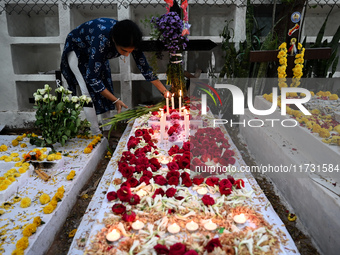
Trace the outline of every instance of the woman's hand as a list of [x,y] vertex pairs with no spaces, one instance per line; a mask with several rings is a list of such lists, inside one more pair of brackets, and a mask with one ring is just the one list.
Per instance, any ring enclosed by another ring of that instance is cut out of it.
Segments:
[[124,104],[121,100],[118,100],[115,104],[118,114],[121,112],[122,107],[127,108],[128,108],[128,106]]

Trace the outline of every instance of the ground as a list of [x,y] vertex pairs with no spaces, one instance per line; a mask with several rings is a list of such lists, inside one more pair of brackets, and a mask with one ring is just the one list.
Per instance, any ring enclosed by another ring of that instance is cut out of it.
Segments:
[[[57,235],[52,245],[46,255],[62,255],[67,254],[73,238],[69,236],[70,232],[78,227],[96,189],[96,184],[99,184],[101,178],[104,173],[109,162],[108,158],[103,157],[98,164],[95,172],[83,188],[78,196],[78,199],[72,210],[66,220],[63,226]],[[297,228],[296,223],[288,220],[288,211],[282,202],[279,196],[275,193],[273,185],[265,176],[259,174],[254,176],[258,183],[273,206],[276,212],[282,220],[293,239],[301,255],[317,255],[319,254],[313,245],[309,237],[305,235]],[[241,153],[244,160],[247,165],[256,165],[256,163],[248,151],[246,146],[238,134],[238,129],[232,128],[227,128],[230,135],[233,141]],[[109,141],[110,148],[115,148],[124,130],[125,125],[120,127],[111,133]],[[21,134],[28,131],[26,130],[3,130],[0,134]],[[107,136],[108,132],[104,132],[104,136]]]

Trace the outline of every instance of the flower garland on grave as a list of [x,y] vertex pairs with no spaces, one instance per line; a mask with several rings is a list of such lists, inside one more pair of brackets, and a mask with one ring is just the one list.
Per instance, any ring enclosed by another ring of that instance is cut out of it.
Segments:
[[[278,70],[278,85],[281,91],[282,86],[283,87],[288,87],[288,86],[286,82],[287,73],[286,75],[287,61],[287,45],[284,41],[279,47],[279,52],[277,56],[279,60],[280,65],[277,70]],[[304,58],[305,48],[303,48],[302,44],[298,42],[298,52],[295,56],[295,66],[293,69],[293,75],[292,82],[290,86],[291,87],[298,87],[300,84],[300,80],[303,74],[303,68]]]

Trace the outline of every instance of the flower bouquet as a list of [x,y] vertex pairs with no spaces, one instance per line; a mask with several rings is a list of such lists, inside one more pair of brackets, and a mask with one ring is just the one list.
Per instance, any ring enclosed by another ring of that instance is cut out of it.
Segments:
[[[187,5],[187,1],[183,1],[181,5],[184,15],[183,21],[181,18],[180,14],[174,11],[171,11],[159,17],[152,17],[151,22],[154,26],[157,32],[157,39],[163,43],[165,48],[169,51],[170,56],[170,60],[167,69],[167,80],[166,84],[171,86],[170,91],[175,94],[175,98],[179,96],[179,92],[181,89],[184,94],[186,90],[184,77],[184,73],[182,63],[182,53],[187,46],[189,30],[190,25],[188,23],[187,10],[186,12]],[[171,8],[173,5],[173,1],[167,1],[167,2]]]
[[75,137],[80,133],[86,133],[90,125],[88,121],[80,119],[79,115],[85,103],[88,103],[92,100],[84,95],[79,97],[74,96],[72,97],[69,96],[72,92],[61,86],[55,89],[55,95],[51,94],[52,89],[47,83],[43,89],[38,89],[36,93],[34,93],[36,113],[36,120],[35,125],[42,133],[42,138],[30,136],[30,143],[41,147],[48,146],[53,147],[53,144],[59,142],[63,147],[67,140]]

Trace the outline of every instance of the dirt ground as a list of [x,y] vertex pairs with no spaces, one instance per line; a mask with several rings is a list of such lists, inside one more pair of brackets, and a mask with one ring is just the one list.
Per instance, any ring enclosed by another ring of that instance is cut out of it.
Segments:
[[[95,172],[80,192],[84,196],[79,196],[76,203],[70,213],[61,229],[57,235],[52,245],[46,255],[62,255],[67,254],[73,238],[68,235],[72,230],[77,229],[88,206],[95,191],[95,184],[103,175],[109,162],[108,158],[103,157],[98,164]],[[319,254],[313,245],[309,237],[303,234],[296,226],[296,222],[287,221],[288,211],[282,203],[280,197],[275,192],[272,183],[263,176],[255,176],[258,183],[273,206],[276,212],[282,220],[293,239],[301,255],[317,255]],[[241,153],[244,160],[247,165],[256,165],[254,160],[248,152],[247,147],[238,137],[238,130],[228,128],[228,131],[233,141]],[[118,130],[111,133],[109,141],[111,148],[115,148],[124,130],[125,126],[120,126]],[[0,134],[22,134],[24,130],[3,130]],[[103,135],[107,137],[107,131]]]

